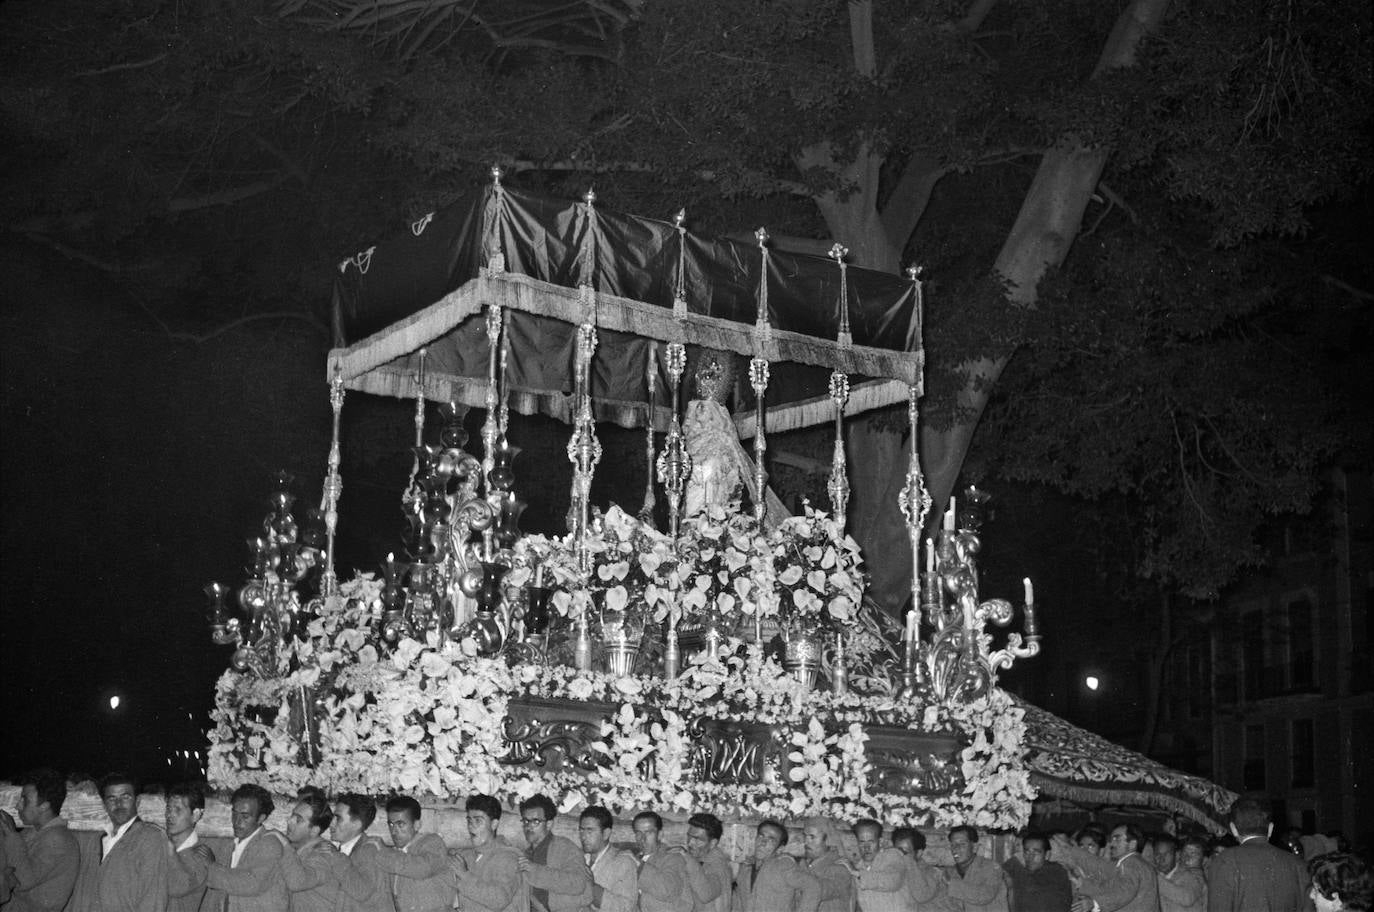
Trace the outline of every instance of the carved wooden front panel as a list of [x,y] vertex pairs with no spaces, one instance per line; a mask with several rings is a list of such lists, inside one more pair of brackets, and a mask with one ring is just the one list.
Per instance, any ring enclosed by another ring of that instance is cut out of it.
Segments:
[[772,725],[698,718],[692,722],[689,729],[693,738],[692,764],[699,780],[728,785],[753,785],[776,781],[786,773],[786,752]]

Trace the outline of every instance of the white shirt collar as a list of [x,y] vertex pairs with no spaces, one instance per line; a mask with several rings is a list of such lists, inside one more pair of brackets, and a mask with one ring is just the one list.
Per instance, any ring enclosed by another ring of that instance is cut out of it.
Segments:
[[116,830],[112,823],[107,825],[105,833],[102,837],[102,849],[101,856],[102,862],[138,818],[137,814]]
[[363,834],[361,833],[346,842],[340,844],[339,849],[343,855],[350,856],[359,843],[362,838]]
[[236,839],[233,848],[231,855],[231,868],[236,867],[246,847],[256,836],[264,831],[264,827],[260,825],[249,836],[241,840]]
[[193,848],[199,844],[198,833],[193,829],[190,836],[182,843],[175,850],[179,852]]

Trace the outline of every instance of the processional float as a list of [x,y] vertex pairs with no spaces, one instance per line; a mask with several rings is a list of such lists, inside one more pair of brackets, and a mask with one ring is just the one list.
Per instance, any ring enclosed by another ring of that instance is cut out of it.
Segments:
[[[1025,581],[1024,631],[994,650],[989,625],[1008,626],[1017,610],[1008,599],[980,599],[977,561],[985,495],[975,489],[933,518],[915,443],[922,384],[922,281],[915,267],[899,278],[851,268],[838,242],[825,259],[775,253],[763,228],[751,244],[693,236],[682,213],[665,223],[600,211],[593,193],[568,208],[505,188],[498,169],[491,186],[465,206],[414,223],[409,264],[387,263],[376,247],[344,262],[335,315],[368,334],[329,355],[333,431],[320,507],[298,526],[287,476],[280,479],[232,613],[224,585],[207,586],[213,641],[236,647],[217,699],[212,778],[290,785],[284,766],[315,779],[380,790],[408,785],[405,776],[349,772],[347,762],[410,763],[410,785],[441,795],[476,775],[513,792],[539,788],[624,805],[635,795],[720,807],[768,795],[762,806],[781,812],[895,813],[915,821],[1023,824],[1031,797],[1018,752],[1019,713],[996,687],[997,673],[1040,649],[1030,580]],[[341,413],[348,389],[415,399],[413,466],[401,499],[406,531],[376,576],[339,580],[334,547],[339,518]],[[865,600],[858,548],[844,531],[849,494],[844,438],[845,417],[904,400],[912,434],[901,504],[913,564],[911,600],[903,623],[889,623]],[[552,413],[571,424],[566,453],[572,472],[566,536],[523,535],[510,411]],[[789,516],[768,488],[767,433],[825,421],[835,427],[826,512]],[[645,427],[646,490],[638,514],[592,504],[592,481],[602,459],[598,419]],[[469,453],[464,418],[470,407],[484,408],[480,454]],[[439,433],[427,443],[429,403],[438,403]],[[390,294],[408,268],[406,295]],[[431,302],[407,310],[400,298]]]

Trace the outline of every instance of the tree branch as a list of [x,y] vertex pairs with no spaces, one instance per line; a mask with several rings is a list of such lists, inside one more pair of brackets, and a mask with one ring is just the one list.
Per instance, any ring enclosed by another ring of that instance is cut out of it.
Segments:
[[935,187],[943,176],[953,170],[948,166],[942,166],[934,155],[915,156],[909,161],[900,178],[884,205],[880,218],[885,231],[895,244],[904,246],[920,222]]
[[330,334],[327,328],[311,315],[290,311],[281,311],[251,315],[232,321],[204,334],[180,333],[169,333],[170,338],[182,341],[188,341],[198,344],[206,342],[240,327],[255,322],[267,320],[288,320],[305,321],[328,338]]
[[848,8],[853,59],[856,71],[863,76],[871,78],[877,74],[876,55],[873,37],[872,8],[872,0],[849,0]]
[[99,69],[84,71],[73,74],[74,78],[84,78],[98,76],[116,72],[145,68],[156,64],[169,57],[169,52],[164,52],[148,59],[117,64]]
[[196,197],[184,197],[171,199],[168,204],[168,211],[175,213],[184,212],[224,205],[230,205],[260,195],[273,189],[285,182],[287,178],[283,175],[271,181],[261,181],[246,185]]
[[972,34],[979,29],[989,13],[996,4],[997,0],[974,0],[963,19],[956,25],[956,30],[965,34]]

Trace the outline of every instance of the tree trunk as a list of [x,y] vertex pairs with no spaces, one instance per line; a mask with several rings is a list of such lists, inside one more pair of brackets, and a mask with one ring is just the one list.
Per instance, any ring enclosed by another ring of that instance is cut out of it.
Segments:
[[[1037,286],[1046,271],[1062,262],[1081,228],[1083,212],[1098,182],[1111,149],[1086,146],[1070,136],[1045,154],[1021,209],[992,270],[1007,282],[1011,300],[1024,306],[1034,306]],[[958,396],[958,404],[972,418],[943,431],[924,426],[920,430],[920,454],[927,485],[936,505],[936,514],[952,493],[968,447],[991,388],[1007,364],[1009,355],[979,360],[964,366],[970,379]],[[1134,0],[1117,19],[1093,74],[1133,64],[1141,38],[1159,26],[1170,0]],[[880,603],[896,609],[908,592],[912,567],[910,550],[905,547],[886,547],[880,552],[883,563],[900,562],[900,568],[884,567],[881,576],[875,575],[869,592]],[[904,457],[886,480],[886,489],[876,500],[894,500],[905,481],[906,461]],[[891,528],[879,533],[881,540],[904,541],[904,529]]]

